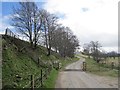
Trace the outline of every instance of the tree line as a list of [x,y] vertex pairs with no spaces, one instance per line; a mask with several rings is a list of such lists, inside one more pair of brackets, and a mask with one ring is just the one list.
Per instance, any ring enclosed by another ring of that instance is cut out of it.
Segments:
[[[49,13],[49,12],[44,9],[38,8],[38,7],[35,2],[19,2],[20,7],[16,8],[13,8],[14,13],[13,16],[12,21],[12,25],[16,28],[17,32],[18,32],[26,36],[29,40],[31,47],[31,48],[36,49],[41,37],[44,38],[45,45],[47,49],[48,53],[47,56],[51,55],[51,51],[52,49],[56,51],[57,54],[58,52],[61,56],[66,57],[66,56],[70,57],[73,57],[76,49],[79,45],[79,42],[77,38],[73,33],[69,27],[66,27],[61,24],[58,23],[59,18],[54,14]],[[42,37],[41,35],[42,33]]]
[[92,41],[89,43],[84,44],[84,45],[83,49],[84,47],[83,54],[84,54],[88,55],[89,59],[91,55],[92,56],[94,60],[98,63],[101,61],[99,60],[106,59],[108,57],[113,57],[115,60],[115,57],[120,57],[120,54],[114,51],[108,52],[108,53],[101,49],[102,45],[97,41]]

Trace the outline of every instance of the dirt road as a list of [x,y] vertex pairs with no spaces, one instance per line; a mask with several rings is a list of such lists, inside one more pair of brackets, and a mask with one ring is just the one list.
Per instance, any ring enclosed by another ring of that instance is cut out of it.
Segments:
[[93,74],[87,73],[83,71],[82,72],[81,66],[83,61],[84,61],[83,57],[82,59],[78,61],[67,66],[64,71],[61,71],[58,76],[58,78],[56,82],[55,88],[116,88],[118,87],[118,83],[117,78],[109,77],[102,76],[98,76]]

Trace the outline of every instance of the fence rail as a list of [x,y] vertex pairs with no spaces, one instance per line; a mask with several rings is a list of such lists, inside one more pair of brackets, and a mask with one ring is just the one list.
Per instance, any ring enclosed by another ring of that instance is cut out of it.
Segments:
[[8,28],[5,30],[5,35],[7,35],[15,38],[19,38],[19,35],[17,35],[14,33]]
[[50,68],[41,69],[40,72],[41,72],[40,75],[39,74],[36,78],[35,75],[29,75],[30,79],[29,77],[29,83],[23,87],[26,88],[31,88],[33,90],[34,88],[38,88],[43,87],[44,83],[42,83],[46,80],[52,69],[52,67],[48,67]]
[[31,78],[30,79],[28,84],[24,86],[24,88],[28,88],[29,87],[33,89],[35,88],[39,88],[44,86],[44,82],[47,78],[49,74],[50,76],[50,73],[53,67],[54,68],[57,70],[61,68],[61,63],[54,63],[53,66],[48,67],[40,70],[41,74],[40,72],[40,76],[39,74],[38,77],[33,76],[35,75],[30,75]]

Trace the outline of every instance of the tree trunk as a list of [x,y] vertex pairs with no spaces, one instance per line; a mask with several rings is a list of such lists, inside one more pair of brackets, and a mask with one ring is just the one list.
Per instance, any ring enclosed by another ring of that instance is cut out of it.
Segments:
[[34,49],[36,49],[37,45],[37,34],[35,34],[34,46]]
[[100,60],[97,60],[97,62],[98,64]]
[[55,51],[57,54],[57,47],[55,47]]
[[31,36],[30,38],[30,43],[32,49],[33,47],[33,42]]
[[51,52],[51,50],[52,49],[48,48],[48,52],[47,56],[50,56]]
[[37,41],[35,41],[34,48],[35,50],[37,46]]

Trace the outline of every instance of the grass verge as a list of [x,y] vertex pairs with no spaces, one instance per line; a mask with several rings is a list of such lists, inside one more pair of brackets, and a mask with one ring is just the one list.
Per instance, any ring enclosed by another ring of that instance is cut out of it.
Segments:
[[100,64],[95,61],[92,59],[90,59],[86,58],[87,68],[87,72],[88,72],[99,75],[103,76],[107,76],[118,77],[118,70],[116,69],[111,69],[110,67],[106,67],[105,64]]
[[48,77],[48,78],[44,83],[44,88],[53,88],[55,86],[55,82],[57,78],[58,72],[56,69],[53,69]]

